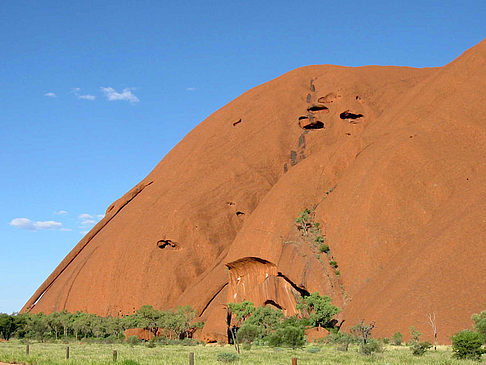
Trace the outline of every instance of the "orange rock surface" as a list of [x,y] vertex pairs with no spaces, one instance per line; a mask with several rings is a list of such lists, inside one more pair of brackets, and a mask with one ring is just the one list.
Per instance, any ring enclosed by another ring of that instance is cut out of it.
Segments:
[[[407,335],[410,325],[417,327],[427,340],[433,338],[426,314],[436,312],[439,341],[446,344],[457,330],[471,327],[471,314],[485,308],[486,289],[486,40],[449,64],[439,68],[311,66],[300,68],[248,91],[206,119],[192,131],[138,185],[109,207],[105,217],[74,248],[24,306],[23,312],[83,311],[106,315],[130,314],[146,303],[162,309],[191,304],[206,323],[201,335],[206,340],[226,339],[226,302],[246,300],[282,308],[286,314],[295,314],[295,301],[304,293],[318,291],[333,298],[334,303],[344,309],[339,315],[346,329],[361,319],[376,322],[375,336],[390,336],[397,330]],[[312,209],[330,248],[330,257],[337,262],[340,275],[329,264],[330,258],[321,253],[297,230],[294,220],[306,208]]]

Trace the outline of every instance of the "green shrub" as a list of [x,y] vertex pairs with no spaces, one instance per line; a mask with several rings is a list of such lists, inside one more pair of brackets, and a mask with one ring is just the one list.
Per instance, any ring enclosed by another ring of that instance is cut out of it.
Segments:
[[309,353],[316,353],[320,352],[321,349],[319,347],[313,346],[314,347],[309,347],[305,350]]
[[239,356],[237,354],[228,352],[222,352],[217,355],[217,361],[227,363],[234,362],[239,360]]
[[150,340],[151,341],[149,341],[146,343],[146,347],[151,348],[155,348],[156,346],[156,345],[155,341]]
[[460,359],[480,360],[482,354],[486,352],[486,351],[481,348],[484,340],[483,336],[479,333],[468,330],[463,330],[452,337],[453,356]]
[[338,266],[337,262],[334,260],[330,260],[329,263],[333,268],[337,268]]
[[193,338],[185,338],[182,340],[180,340],[180,344],[184,346],[195,346],[200,344],[204,344],[205,343],[201,341]]
[[336,333],[330,333],[325,339],[325,341],[329,344],[333,344],[348,345],[352,343],[356,342],[356,338],[347,333],[343,333],[340,332]]
[[246,342],[242,344],[242,349],[247,351],[251,350],[252,344],[250,343],[246,343]]
[[140,365],[139,363],[135,361],[130,359],[125,359],[127,360],[124,360],[119,364],[124,365]]
[[392,340],[392,344],[398,346],[400,346],[402,344],[403,340],[403,335],[399,332],[395,332],[393,335]]
[[383,347],[380,342],[374,339],[368,339],[366,343],[362,343],[360,346],[360,352],[365,355],[370,355],[374,353],[378,353],[383,352]]
[[413,355],[418,356],[422,356],[424,355],[426,351],[432,347],[432,344],[428,342],[416,342],[411,345],[411,350]]
[[473,314],[472,319],[475,323],[475,327],[478,333],[482,334],[482,335],[486,342],[486,310],[484,311],[483,311],[479,314]]
[[270,346],[274,347],[285,346],[294,348],[303,347],[305,344],[305,337],[304,328],[289,325],[282,328],[279,328],[274,332],[268,336],[268,342]]
[[237,333],[237,337],[239,342],[244,343],[251,343],[253,342],[262,336],[262,331],[261,327],[258,326],[253,324],[248,323],[244,323],[239,329]]
[[319,247],[319,251],[322,253],[328,253],[330,249],[328,245],[326,244],[321,244]]
[[386,345],[390,344],[390,339],[386,337],[385,336],[382,340],[383,344],[387,344]]
[[420,337],[422,334],[413,326],[411,326],[410,329],[410,335],[411,339],[409,344],[412,345],[417,342],[420,342]]
[[134,345],[138,345],[141,341],[137,336],[133,335],[128,338],[128,341],[129,345],[134,346]]

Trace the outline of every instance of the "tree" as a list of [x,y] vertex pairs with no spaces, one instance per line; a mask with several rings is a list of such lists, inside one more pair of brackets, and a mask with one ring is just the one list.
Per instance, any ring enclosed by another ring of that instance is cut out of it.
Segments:
[[469,330],[463,330],[452,337],[453,356],[457,358],[462,359],[480,360],[482,354],[486,352],[481,347],[484,340],[482,335],[476,332]]
[[434,312],[432,313],[428,313],[427,317],[429,321],[429,323],[432,329],[434,337],[434,350],[437,350],[438,339],[438,335],[436,321],[436,313]]
[[312,213],[309,209],[305,209],[295,220],[298,229],[302,231],[302,234],[306,236],[308,235],[308,231],[312,226]]
[[149,305],[143,305],[135,314],[137,325],[151,332],[156,336],[158,331],[161,326],[160,323],[163,316],[161,312],[155,309]]
[[251,315],[245,322],[245,324],[253,325],[258,326],[261,330],[261,335],[264,336],[268,335],[271,331],[276,329],[282,321],[283,315],[281,310],[274,309],[270,307],[257,307]]
[[398,346],[402,344],[403,339],[403,335],[399,332],[395,332],[392,338],[392,342],[393,344]]
[[422,334],[413,326],[411,326],[410,329],[410,338],[411,336],[410,344],[412,345],[415,343],[420,342],[420,337]]
[[26,337],[31,338],[35,338],[43,342],[49,335],[50,329],[47,323],[47,316],[42,313],[38,313],[29,316],[27,320],[26,327]]
[[55,338],[57,341],[59,333],[62,329],[61,314],[58,312],[54,312],[52,313],[46,317],[47,324],[51,330],[55,334]]
[[[229,318],[228,323],[228,332],[232,337],[237,353],[240,354],[240,350],[237,338],[235,335],[235,331],[255,310],[255,307],[253,303],[249,301],[245,301],[238,303],[228,303],[228,314]],[[233,313],[236,318],[236,324],[231,327],[232,317]]]
[[302,302],[297,304],[297,309],[301,310],[306,318],[309,326],[313,327],[317,327],[330,328],[334,327],[331,323],[332,317],[336,314],[340,312],[340,309],[331,303],[331,298],[327,296],[322,296],[317,292],[315,292],[310,295],[306,297],[302,298]]
[[368,325],[362,320],[350,329],[351,333],[353,334],[361,340],[362,344],[362,345],[366,345],[368,341],[368,340],[371,336],[372,331],[375,326],[375,322],[372,322]]
[[0,313],[0,333],[5,340],[9,340],[11,336],[16,329],[16,325],[15,321],[14,316],[3,313]]
[[253,303],[249,301],[242,301],[244,302],[236,303],[230,303],[228,304],[228,308],[230,313],[235,315],[237,322],[238,325],[241,325],[255,310],[256,309]]
[[479,314],[474,314],[472,315],[472,319],[475,323],[475,325],[476,331],[482,335],[486,342],[486,310],[484,311],[483,311]]

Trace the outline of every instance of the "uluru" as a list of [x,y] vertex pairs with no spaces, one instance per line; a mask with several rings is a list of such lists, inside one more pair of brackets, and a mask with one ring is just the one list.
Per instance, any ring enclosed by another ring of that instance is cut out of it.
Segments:
[[[431,335],[426,315],[436,312],[439,343],[448,343],[452,334],[471,325],[471,314],[481,311],[486,300],[486,41],[481,42],[445,66],[433,68],[382,66],[345,67],[329,65],[317,65],[298,68],[246,92],[201,122],[138,184],[107,208],[105,217],[83,237],[22,308],[23,312],[83,311],[103,315],[119,316],[131,314],[146,303],[162,310],[190,304],[205,324],[200,335],[206,342],[226,339],[226,303],[248,300],[259,306],[267,305],[282,309],[284,313],[291,316],[300,297],[315,292],[332,297],[333,303],[342,309],[337,318],[348,328],[361,320],[376,322],[375,335],[389,337],[396,331],[407,333],[410,326],[415,326],[429,339]],[[304,214],[318,226],[327,249],[321,250],[306,236],[305,227],[295,222]]]

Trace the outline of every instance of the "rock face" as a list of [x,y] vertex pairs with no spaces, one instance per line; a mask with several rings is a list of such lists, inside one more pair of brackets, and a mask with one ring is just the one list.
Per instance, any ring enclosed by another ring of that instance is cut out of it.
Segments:
[[[43,312],[80,310],[105,315],[131,314],[144,303],[163,309],[190,304],[207,323],[201,334],[207,340],[226,339],[226,302],[250,300],[257,305],[271,305],[293,315],[299,296],[316,291],[330,296],[344,310],[339,316],[349,328],[360,319],[376,322],[375,336],[391,336],[396,330],[406,334],[412,324],[430,339],[432,334],[427,322],[427,313],[436,312],[439,341],[445,344],[454,332],[471,326],[470,315],[483,309],[486,295],[486,40],[447,65],[439,68],[310,66],[297,69],[248,91],[206,119],[190,133],[137,186],[109,207],[104,218],[86,235],[30,299],[22,311]],[[296,227],[294,220],[306,208],[310,209],[331,251],[321,254]]]

